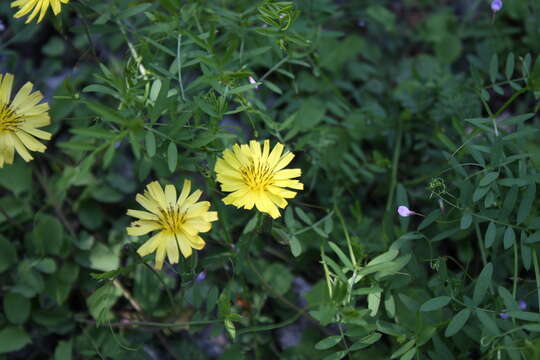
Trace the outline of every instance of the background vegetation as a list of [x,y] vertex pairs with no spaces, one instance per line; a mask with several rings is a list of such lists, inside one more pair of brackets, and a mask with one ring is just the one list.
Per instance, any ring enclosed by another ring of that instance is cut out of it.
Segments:
[[[540,359],[539,269],[540,219],[537,185],[540,181],[537,105],[540,88],[540,62],[534,62],[540,49],[540,3],[534,0],[507,0],[495,15],[488,1],[367,0],[357,1],[301,0],[290,3],[269,1],[167,0],[78,0],[65,5],[57,18],[50,13],[41,25],[14,19],[8,0],[0,3],[0,72],[16,74],[17,87],[30,80],[45,94],[51,107],[53,137],[46,152],[27,165],[20,159],[0,171],[0,358],[13,359],[367,359]],[[134,252],[142,241],[127,235],[127,208],[138,208],[133,198],[152,180],[181,185],[184,178],[192,179],[221,217],[206,237],[207,247],[182,263],[157,272]],[[302,168],[305,187],[276,221],[222,204],[213,168],[217,156],[225,147],[252,139],[282,142],[297,155],[292,165]],[[426,216],[399,217],[395,211],[400,204]]]

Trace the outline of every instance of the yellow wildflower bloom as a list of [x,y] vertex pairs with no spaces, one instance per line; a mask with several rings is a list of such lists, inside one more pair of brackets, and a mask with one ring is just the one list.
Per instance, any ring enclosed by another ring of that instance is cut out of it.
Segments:
[[221,184],[221,191],[232,192],[222,200],[227,205],[232,204],[238,208],[251,209],[255,206],[260,211],[268,214],[275,219],[281,215],[277,207],[284,209],[287,205],[287,199],[296,197],[296,192],[284,188],[303,190],[303,185],[299,180],[295,179],[301,175],[301,169],[284,169],[292,160],[295,156],[290,152],[283,154],[284,145],[277,143],[270,153],[270,142],[265,139],[262,150],[259,142],[253,140],[248,144],[241,145],[235,144],[232,149],[226,149],[223,153],[223,158],[219,158],[216,163],[215,168],[217,179]]
[[14,76],[10,74],[0,75],[0,169],[5,164],[13,164],[15,151],[27,162],[33,159],[29,151],[45,152],[46,146],[36,139],[50,140],[52,134],[38,129],[50,124],[50,118],[48,114],[49,107],[47,103],[38,104],[43,98],[42,94],[38,91],[32,93],[33,84],[28,82],[19,90],[12,101],[10,101]]
[[17,7],[19,8],[18,12],[14,15],[15,18],[19,18],[31,12],[25,23],[29,23],[39,14],[38,23],[41,22],[45,15],[48,10],[49,6],[53,9],[53,14],[58,15],[61,11],[61,3],[66,4],[71,0],[16,0],[11,3],[11,7]]
[[209,211],[210,205],[209,201],[198,201],[202,193],[199,189],[190,195],[191,185],[190,180],[185,180],[180,196],[177,197],[176,188],[172,185],[167,185],[164,190],[157,181],[150,183],[143,194],[137,194],[136,201],[148,211],[134,210],[128,210],[127,214],[138,219],[127,228],[127,234],[134,236],[141,236],[153,231],[158,231],[136,251],[143,257],[156,251],[155,269],[161,269],[166,255],[171,265],[179,262],[179,250],[186,259],[192,255],[192,248],[199,250],[205,246],[205,241],[197,234],[207,232],[211,229],[211,222],[218,220],[217,212]]

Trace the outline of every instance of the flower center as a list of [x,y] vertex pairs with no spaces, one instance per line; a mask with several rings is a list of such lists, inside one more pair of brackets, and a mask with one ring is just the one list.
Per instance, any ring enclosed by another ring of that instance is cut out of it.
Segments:
[[249,186],[253,190],[265,190],[267,186],[271,184],[273,179],[273,173],[266,163],[260,163],[256,166],[253,162],[247,166],[240,169],[244,183]]
[[6,104],[0,104],[0,133],[7,132],[13,132],[17,130],[21,121],[20,117]]
[[182,230],[182,226],[185,222],[185,218],[186,212],[180,212],[180,209],[176,207],[168,207],[170,208],[161,210],[160,222],[164,229],[172,233],[178,233]]

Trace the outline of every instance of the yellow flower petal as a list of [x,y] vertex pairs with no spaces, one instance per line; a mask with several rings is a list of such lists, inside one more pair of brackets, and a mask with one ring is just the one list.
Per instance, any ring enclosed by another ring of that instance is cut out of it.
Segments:
[[233,145],[232,149],[224,149],[222,158],[217,159],[214,169],[217,175],[217,180],[221,185],[221,190],[230,193],[221,200],[226,204],[250,210],[255,206],[260,212],[267,213],[274,218],[281,216],[278,208],[285,208],[288,204],[286,199],[295,197],[297,192],[285,188],[291,188],[297,190],[303,190],[303,185],[299,180],[294,178],[301,176],[301,169],[285,169],[294,158],[294,154],[290,152],[283,154],[284,146],[278,143],[270,151],[270,142],[266,139],[261,147],[261,143],[251,140],[248,145]]
[[180,253],[186,258],[192,255],[193,249],[201,250],[205,243],[198,234],[210,231],[212,222],[217,220],[217,212],[208,211],[211,204],[207,201],[198,202],[203,192],[197,190],[190,195],[191,185],[190,180],[185,180],[180,195],[177,200],[177,189],[172,185],[167,185],[164,190],[157,180],[147,185],[145,195],[137,194],[136,201],[148,211],[136,210],[129,209],[127,214],[140,220],[135,221],[127,229],[128,234],[134,236],[141,236],[153,231],[160,231],[139,248],[138,252],[143,256],[155,252],[155,269],[161,269],[166,258],[172,264],[178,262]]
[[26,15],[31,12],[26,21],[27,24],[31,21],[39,14],[38,23],[41,22],[48,10],[49,6],[52,8],[54,15],[60,14],[61,10],[61,4],[67,4],[70,0],[17,0],[12,2],[11,3],[11,7],[18,7],[19,9],[14,16],[15,18],[19,18]]
[[17,93],[11,102],[12,86],[14,80],[13,75],[10,74],[0,75],[0,156],[3,158],[0,161],[0,168],[4,165],[13,163],[13,157],[16,151],[25,161],[31,161],[33,158],[29,151],[44,152],[47,146],[35,138],[46,140],[51,139],[51,133],[36,129],[50,124],[50,119],[48,113],[48,106],[46,103],[38,104],[43,98],[40,92],[32,92],[33,83],[27,82]]

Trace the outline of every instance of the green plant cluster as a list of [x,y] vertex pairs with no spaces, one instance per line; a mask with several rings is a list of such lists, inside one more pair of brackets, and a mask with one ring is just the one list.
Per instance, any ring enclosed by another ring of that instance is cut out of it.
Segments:
[[[491,11],[489,1],[365,0],[360,1],[298,0],[293,2],[233,0],[78,0],[64,5],[58,17],[51,14],[39,25],[14,19],[8,0],[0,3],[0,73],[14,72],[19,83],[30,79],[46,96],[51,108],[53,138],[46,152],[27,164],[20,159],[0,170],[0,359],[351,359],[540,359],[540,201],[540,154],[538,108],[540,96],[540,2],[508,0],[497,14]],[[141,258],[135,251],[144,240],[128,236],[126,210],[137,208],[134,196],[153,180],[177,185],[190,178],[220,214],[207,236],[205,249],[158,272],[151,267],[152,256]],[[293,166],[301,168],[304,187],[277,220],[224,204],[213,170],[216,159],[226,147],[254,139],[281,142],[297,155]],[[419,214],[401,218],[395,210],[402,205]]]

